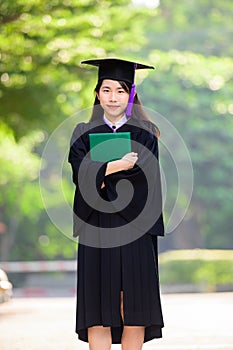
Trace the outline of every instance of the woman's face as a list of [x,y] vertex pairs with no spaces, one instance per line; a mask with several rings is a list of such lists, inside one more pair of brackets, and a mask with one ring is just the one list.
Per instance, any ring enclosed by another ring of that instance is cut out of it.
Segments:
[[116,121],[121,118],[124,114],[127,107],[129,96],[128,92],[125,91],[118,81],[111,80],[105,79],[107,80],[103,80],[102,84],[98,93],[97,92],[97,96],[100,102],[101,107],[104,109],[105,116],[109,119],[113,121],[115,120]]

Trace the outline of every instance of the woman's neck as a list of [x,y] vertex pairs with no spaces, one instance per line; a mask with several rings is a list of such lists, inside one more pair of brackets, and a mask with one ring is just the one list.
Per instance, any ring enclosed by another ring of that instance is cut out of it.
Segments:
[[123,118],[125,114],[119,115],[121,116],[114,117],[104,114],[105,118],[110,122],[113,124],[117,122]]

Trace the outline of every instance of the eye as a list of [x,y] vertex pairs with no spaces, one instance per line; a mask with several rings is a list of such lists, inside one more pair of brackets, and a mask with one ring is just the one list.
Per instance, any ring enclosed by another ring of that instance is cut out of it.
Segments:
[[124,91],[126,90],[122,89],[117,91],[119,92],[117,93],[122,94],[126,92]]
[[105,93],[108,93],[109,91],[109,89],[108,88],[104,88],[102,91]]

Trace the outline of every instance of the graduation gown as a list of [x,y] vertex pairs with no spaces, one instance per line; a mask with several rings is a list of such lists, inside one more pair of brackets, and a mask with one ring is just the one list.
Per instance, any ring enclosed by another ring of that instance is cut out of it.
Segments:
[[[89,133],[98,133],[113,132],[109,126],[102,121],[77,124],[72,136],[69,157],[73,173],[73,181],[76,186],[73,206],[74,216],[74,237],[79,236],[78,261],[76,330],[81,340],[88,341],[88,327],[96,325],[110,326],[112,334],[112,343],[121,343],[123,325],[145,325],[145,342],[162,336],[161,331],[163,320],[160,299],[157,257],[157,236],[164,236],[160,175],[158,160],[158,143],[153,124],[148,121],[138,121],[131,118],[128,122],[118,128],[116,132],[131,132],[132,151],[138,153],[138,160],[133,169],[122,171],[105,176],[107,163],[90,160],[89,154],[90,148]],[[122,290],[124,297],[124,321],[120,314],[120,294]]]

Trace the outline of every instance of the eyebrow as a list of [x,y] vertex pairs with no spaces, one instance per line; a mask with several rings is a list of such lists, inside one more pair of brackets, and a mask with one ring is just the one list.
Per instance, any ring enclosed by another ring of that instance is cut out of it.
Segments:
[[[102,85],[101,88],[106,88],[111,89],[111,87],[107,85]],[[119,86],[121,87],[117,87],[118,90],[123,89],[124,91],[123,87]]]

